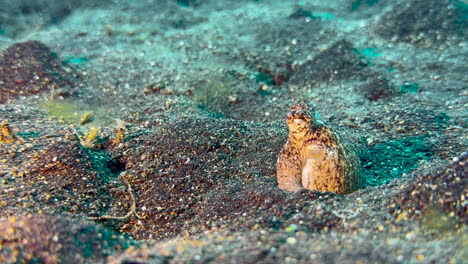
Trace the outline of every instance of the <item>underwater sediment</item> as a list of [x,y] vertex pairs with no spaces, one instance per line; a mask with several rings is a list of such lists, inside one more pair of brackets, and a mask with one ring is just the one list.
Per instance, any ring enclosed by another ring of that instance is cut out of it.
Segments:
[[[463,263],[467,257],[467,122],[466,27],[467,3],[458,0],[364,1],[349,0],[331,1],[121,1],[88,3],[45,0],[32,4],[27,1],[0,2],[0,263]],[[360,189],[345,195],[304,189],[294,192],[278,189],[276,161],[289,135],[286,118],[291,106],[302,102],[314,107],[315,119],[338,131],[341,141],[352,146],[359,160]]]

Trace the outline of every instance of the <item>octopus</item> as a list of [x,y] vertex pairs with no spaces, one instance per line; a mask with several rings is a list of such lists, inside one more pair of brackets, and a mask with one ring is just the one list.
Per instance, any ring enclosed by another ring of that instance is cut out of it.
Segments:
[[359,160],[351,146],[342,142],[338,134],[322,122],[315,119],[315,113],[305,104],[293,105],[288,115],[286,120],[289,130],[289,135],[286,143],[279,154],[277,162],[277,180],[279,188],[290,191],[298,191],[302,189],[314,190],[323,192],[327,191],[339,194],[347,194],[356,190],[360,187],[359,164]]

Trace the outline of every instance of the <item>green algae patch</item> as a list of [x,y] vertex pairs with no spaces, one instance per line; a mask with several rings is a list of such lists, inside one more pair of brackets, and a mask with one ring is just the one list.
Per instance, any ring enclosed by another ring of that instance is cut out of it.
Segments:
[[115,111],[113,108],[106,106],[96,106],[85,104],[81,102],[69,100],[52,100],[41,103],[39,106],[47,112],[47,114],[66,123],[83,126],[96,127],[102,127],[110,124],[114,121],[116,116]]
[[424,213],[421,220],[421,226],[425,232],[432,235],[436,237],[449,237],[455,235],[462,225],[463,225],[461,219],[456,216],[452,213],[448,213],[438,207],[434,206],[427,209]]
[[227,104],[234,103],[238,102],[238,96],[242,90],[239,84],[234,77],[230,76],[225,76],[214,74],[208,79],[199,81],[195,86],[193,94],[193,103],[202,109],[205,109],[215,113],[222,113]]
[[50,116],[61,120],[68,123],[78,123],[80,119],[80,112],[79,108],[77,104],[70,101],[49,101],[47,102],[46,102],[41,105],[47,112]]
[[360,155],[362,167],[362,173],[364,180],[364,187],[385,184],[394,179],[399,178],[404,174],[408,173],[414,169],[417,168],[420,161],[430,159],[433,155],[432,145],[428,142],[426,137],[407,137],[401,139],[388,141],[377,144],[372,147],[360,152]]

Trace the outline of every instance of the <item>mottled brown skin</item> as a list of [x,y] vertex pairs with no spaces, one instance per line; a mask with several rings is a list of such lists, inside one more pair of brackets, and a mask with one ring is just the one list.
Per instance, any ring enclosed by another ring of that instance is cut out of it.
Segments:
[[298,191],[305,188],[310,190],[327,191],[339,194],[346,194],[354,191],[358,189],[360,184],[359,173],[359,160],[352,148],[342,143],[338,135],[328,127],[322,123],[314,119],[314,115],[307,105],[301,104],[292,107],[290,112],[287,117],[287,123],[290,131],[288,139],[282,150],[280,151],[277,163],[277,179],[279,188],[290,191]]

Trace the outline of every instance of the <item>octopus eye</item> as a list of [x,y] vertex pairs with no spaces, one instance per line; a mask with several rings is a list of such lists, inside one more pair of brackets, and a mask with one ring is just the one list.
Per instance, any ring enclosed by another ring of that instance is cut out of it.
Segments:
[[300,119],[298,118],[294,119],[293,118],[293,122],[299,125],[305,124],[309,123],[307,121],[301,118]]

